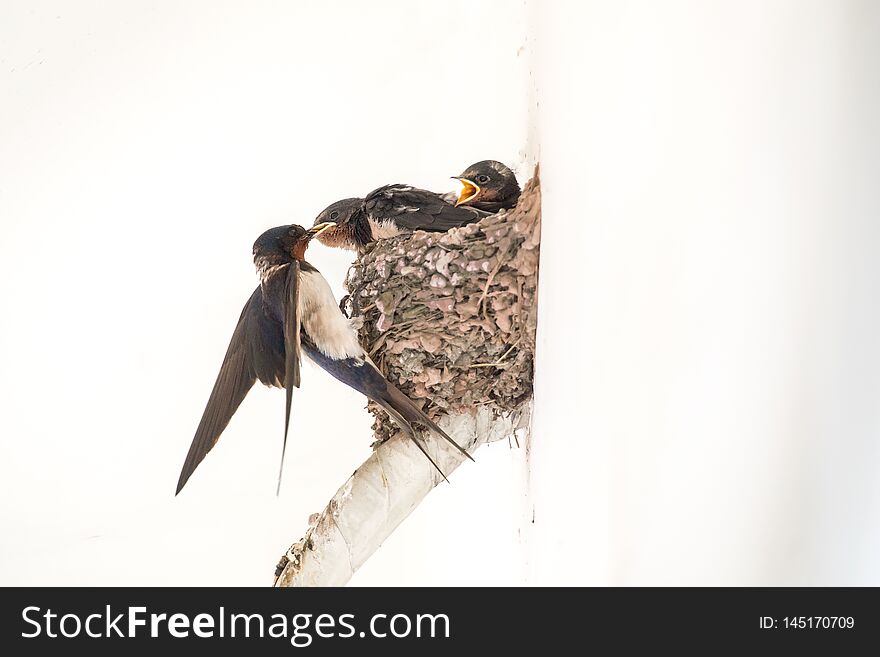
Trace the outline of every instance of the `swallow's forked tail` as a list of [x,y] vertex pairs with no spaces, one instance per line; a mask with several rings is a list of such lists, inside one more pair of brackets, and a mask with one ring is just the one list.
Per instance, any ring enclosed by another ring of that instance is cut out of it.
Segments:
[[424,425],[440,436],[467,458],[473,461],[473,457],[412,402],[405,394],[388,381],[386,399],[376,400],[397,422],[408,434],[416,445],[440,473],[448,483],[448,480],[443,472],[419,442],[415,431],[412,425],[416,423]]

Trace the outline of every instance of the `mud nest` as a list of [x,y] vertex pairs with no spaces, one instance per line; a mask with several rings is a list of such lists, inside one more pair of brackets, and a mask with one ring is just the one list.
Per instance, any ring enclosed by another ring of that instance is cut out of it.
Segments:
[[[442,233],[419,232],[378,242],[352,265],[346,281],[352,307],[364,316],[359,339],[386,377],[417,403],[423,400],[423,408],[429,416],[464,413],[486,404],[499,413],[515,410],[531,398],[537,312],[536,299],[540,236],[540,186],[537,169],[521,195],[517,208],[485,217],[482,221]],[[376,417],[373,428],[378,443],[394,434],[394,426],[381,408],[371,403],[367,406]]]

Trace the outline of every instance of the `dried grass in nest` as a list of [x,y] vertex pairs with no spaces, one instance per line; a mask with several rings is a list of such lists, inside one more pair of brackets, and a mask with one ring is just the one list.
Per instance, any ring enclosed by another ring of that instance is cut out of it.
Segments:
[[[476,223],[442,233],[419,232],[378,242],[352,265],[345,283],[364,319],[359,338],[384,374],[414,401],[425,400],[424,410],[431,416],[464,413],[484,404],[498,413],[515,410],[531,398],[537,309],[536,299],[540,236],[540,187],[537,169],[525,188],[516,208],[487,217]],[[378,443],[394,433],[393,424],[381,408],[372,403],[368,406],[376,418],[373,428]]]

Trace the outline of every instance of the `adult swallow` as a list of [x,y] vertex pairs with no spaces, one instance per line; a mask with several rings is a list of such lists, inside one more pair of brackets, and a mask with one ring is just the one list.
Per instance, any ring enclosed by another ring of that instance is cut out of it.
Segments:
[[455,203],[456,207],[471,207],[490,213],[496,213],[503,209],[511,209],[517,204],[521,191],[515,175],[510,168],[500,162],[492,160],[484,160],[471,165],[462,174],[453,177],[462,183],[462,188]]
[[287,391],[282,466],[287,439],[293,388],[300,386],[300,353],[304,354],[334,377],[370,398],[389,413],[436,468],[440,470],[416,438],[412,424],[417,423],[426,426],[449,442],[466,456],[471,456],[421,411],[398,389],[385,379],[360,345],[355,330],[339,309],[328,284],[319,271],[303,258],[310,240],[333,227],[333,223],[321,223],[308,230],[296,225],[279,226],[263,233],[254,244],[253,253],[260,282],[243,309],[212,391],[181,471],[176,492],[180,492],[196,468],[215,444],[237,409],[257,380],[270,387],[283,387]]
[[318,238],[324,245],[360,251],[369,243],[417,230],[440,232],[477,221],[487,214],[474,207],[457,207],[440,194],[402,184],[383,185],[363,198],[351,198],[337,201],[326,208],[316,217],[315,226],[328,222],[335,222],[336,226],[322,233]]

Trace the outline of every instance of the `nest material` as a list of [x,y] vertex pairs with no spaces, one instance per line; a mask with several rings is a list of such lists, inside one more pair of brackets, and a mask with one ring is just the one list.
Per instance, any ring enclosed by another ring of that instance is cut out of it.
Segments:
[[[363,321],[359,339],[388,379],[415,401],[425,400],[424,411],[431,416],[470,412],[484,404],[499,414],[515,410],[531,398],[537,310],[536,302],[540,236],[540,186],[538,170],[526,186],[516,208],[485,217],[479,222],[441,233],[419,232],[377,242],[352,265],[346,281],[353,307],[362,311]],[[378,443],[395,432],[387,414],[372,402],[368,407],[376,417],[373,428]]]

